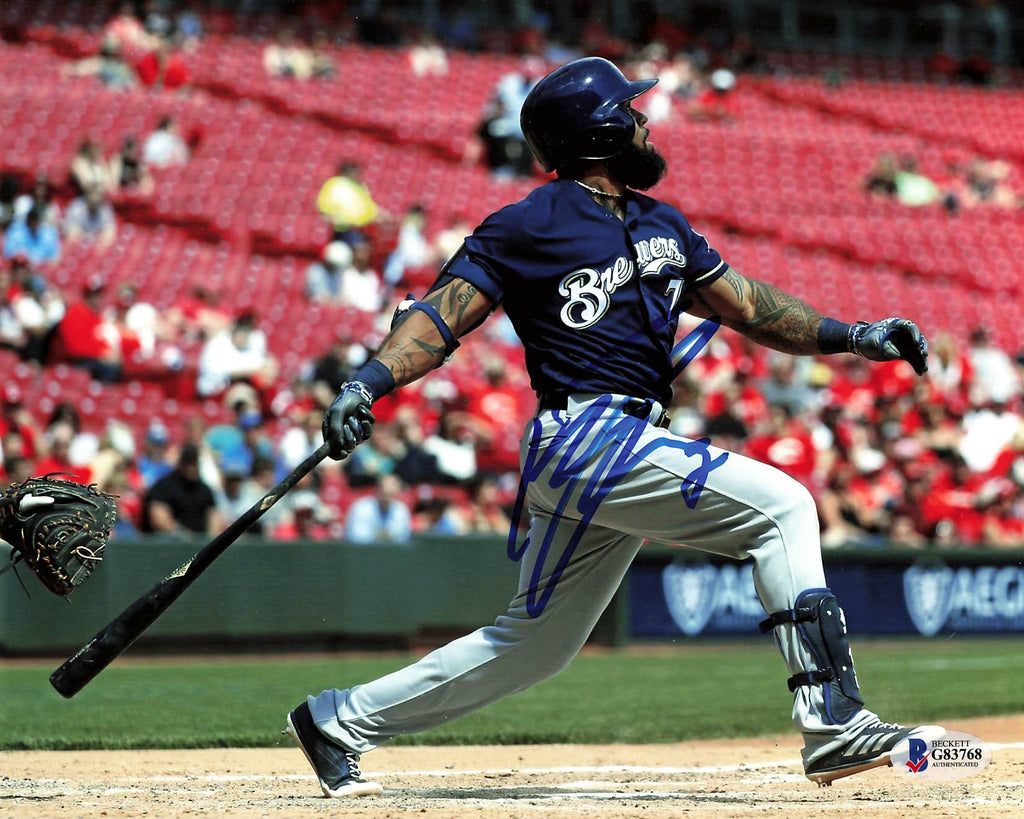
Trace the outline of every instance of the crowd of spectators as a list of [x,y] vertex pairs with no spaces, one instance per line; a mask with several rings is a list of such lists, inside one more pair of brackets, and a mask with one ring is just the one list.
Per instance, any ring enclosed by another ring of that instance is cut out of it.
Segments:
[[111,89],[157,88],[175,90],[188,88],[191,78],[186,56],[203,36],[202,17],[191,4],[183,6],[172,16],[164,2],[149,0],[139,14],[135,3],[125,1],[103,29],[101,44],[97,54],[68,64],[64,70],[65,75],[73,77],[92,76]]
[[1024,192],[1017,190],[1012,181],[1012,169],[1008,162],[976,156],[964,163],[952,162],[940,171],[927,175],[919,169],[916,158],[911,155],[898,156],[892,153],[885,153],[878,156],[873,167],[864,180],[864,191],[878,200],[891,200],[910,207],[939,205],[952,213],[979,208],[990,208],[998,210],[1024,210]]
[[328,49],[329,38],[325,31],[319,30],[313,34],[308,45],[302,43],[291,28],[283,28],[274,40],[265,47],[263,53],[263,68],[269,76],[300,81],[333,78],[337,72],[334,60]]
[[[374,315],[409,290],[420,291],[432,282],[440,265],[452,256],[471,229],[466,217],[452,213],[445,228],[427,232],[428,211],[422,203],[414,203],[399,217],[378,207],[370,190],[361,180],[360,167],[355,163],[343,160],[337,173],[323,183],[316,199],[317,210],[331,228],[331,239],[324,246],[318,258],[306,266],[304,292],[314,302],[347,307],[368,316]],[[381,232],[394,235],[384,243],[378,238]]]
[[826,546],[898,544],[913,547],[935,544],[1024,546],[1024,459],[1024,420],[1021,399],[1024,354],[1013,358],[994,345],[985,328],[977,328],[963,348],[948,333],[935,336],[929,375],[919,380],[901,364],[873,365],[851,356],[816,360],[751,355],[746,345],[712,351],[691,364],[693,382],[680,393],[689,404],[703,393],[707,414],[679,413],[680,432],[721,437],[752,456],[775,465],[803,481],[817,498]]
[[177,132],[173,118],[163,116],[141,144],[133,133],[125,135],[119,147],[106,156],[102,146],[93,138],[85,137],[69,161],[65,180],[55,183],[42,173],[37,174],[26,191],[17,173],[5,172],[0,180],[0,224],[3,257],[8,260],[22,255],[36,268],[43,269],[58,262],[67,245],[90,244],[102,251],[116,241],[118,225],[113,202],[126,197],[147,197],[153,193],[155,185],[152,170],[185,164],[189,156],[188,146]]
[[[112,300],[102,298],[108,283],[102,276],[92,276],[78,287],[63,293],[54,283],[53,273],[69,250],[78,247],[100,258],[117,240],[120,226],[114,204],[151,197],[156,187],[153,170],[187,162],[190,152],[171,117],[162,116],[141,143],[133,134],[125,135],[118,147],[107,155],[99,141],[85,136],[69,160],[63,180],[54,180],[39,172],[27,186],[18,174],[8,171],[0,175],[0,224],[3,260],[0,266],[0,348],[14,349],[22,360],[39,366],[61,360],[86,369],[99,381],[120,381],[125,373],[157,375],[178,369],[181,360],[175,337],[181,326],[181,311],[163,316],[126,286]],[[200,322],[196,330],[206,332]]]
[[[64,198],[41,175],[24,193],[16,177],[0,179],[5,264],[0,269],[0,343],[37,367],[58,359],[84,369],[99,383],[180,373],[182,343],[198,347],[190,394],[230,409],[230,420],[211,426],[196,412],[167,423],[155,413],[141,434],[114,417],[99,434],[85,429],[74,406],[62,404],[44,419],[32,412],[16,384],[6,386],[0,408],[0,476],[6,482],[61,471],[118,495],[118,537],[167,533],[209,535],[247,509],[319,444],[321,415],[349,373],[370,354],[343,326],[288,384],[255,313],[223,311],[211,291],[196,287],[169,310],[158,311],[128,285],[114,293],[106,280],[90,276],[76,292],[60,293],[47,278],[67,242],[90,242],[100,251],[118,236],[111,200],[126,192],[147,197],[159,183],[159,169],[187,163],[190,149],[171,118],[161,118],[144,140],[127,134],[114,154],[87,138],[70,161]],[[671,424],[680,435],[702,437],[773,464],[808,485],[818,502],[826,546],[947,545],[1024,547],[1024,356],[1013,359],[979,328],[965,347],[949,336],[936,336],[929,376],[915,380],[906,364],[874,365],[853,357],[796,359],[767,352],[724,332],[688,368],[677,385]],[[342,464],[323,464],[253,526],[252,537],[406,544],[414,534],[506,534],[518,483],[518,433],[535,406],[507,319],[499,312],[447,366],[425,381],[380,401],[375,435]],[[443,231],[428,231],[427,209],[417,203],[398,216],[380,207],[354,162],[343,161],[312,203],[330,226],[330,240],[305,272],[306,297],[376,318],[409,289],[421,292],[472,227],[459,213]],[[627,60],[631,71],[661,77],[648,111],[653,121],[684,115],[724,121],[735,115],[732,92],[744,72],[758,69],[760,57],[748,37],[710,44],[663,21],[648,21],[663,45],[635,52],[593,18],[577,32],[583,50]],[[187,55],[203,35],[202,19],[190,8],[149,2],[142,16],[128,3],[106,28],[101,54],[70,69],[115,86],[188,86]],[[535,173],[518,122],[519,105],[548,63],[563,56],[549,22],[533,14],[517,31],[514,46],[524,59],[495,86],[467,160],[486,163],[498,177]],[[311,81],[337,72],[321,33],[310,38],[285,30],[263,53],[264,70],[283,81]],[[383,19],[358,27],[365,36],[406,42],[412,74],[442,76],[448,71],[445,50],[432,35],[388,32],[397,21]],[[1006,202],[1004,168],[980,160],[965,169],[956,207]],[[885,196],[926,197],[927,189],[911,163],[887,157],[869,191]],[[473,29],[472,13],[449,21],[443,42],[456,43]]]
[[[801,360],[765,351],[736,336],[722,334],[682,373],[671,412],[673,431],[692,437],[709,436],[716,443],[774,465],[805,483],[817,499],[825,547],[1024,547],[1024,356],[1010,357],[979,327],[963,347],[946,333],[935,336],[930,374],[918,380],[903,363],[872,364],[851,356]],[[406,543],[413,534],[506,534],[518,484],[518,435],[534,406],[513,345],[500,335],[500,317],[467,354],[422,383],[378,402],[375,435],[341,464],[324,464],[255,526],[250,536],[277,539],[331,539],[362,543]],[[231,420],[211,426],[196,414],[169,425],[154,417],[137,441],[125,423],[112,418],[100,435],[84,431],[74,406],[62,405],[46,420],[32,415],[15,385],[5,389],[0,418],[4,481],[58,470],[117,492],[120,511],[119,536],[167,532],[211,533],[239,515],[320,444],[320,420],[338,385],[369,353],[341,331],[328,350],[304,366],[300,377],[268,398],[246,377],[235,379],[219,398],[231,407]],[[240,332],[237,322],[222,332]]]

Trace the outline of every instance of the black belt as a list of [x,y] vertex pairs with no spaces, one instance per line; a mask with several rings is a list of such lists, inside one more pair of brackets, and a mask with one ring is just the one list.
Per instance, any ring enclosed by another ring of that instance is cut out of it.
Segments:
[[[659,419],[650,419],[649,414],[651,407],[649,402],[643,399],[635,398],[628,398],[620,408],[624,413],[641,419],[661,428],[668,428],[670,421],[667,411],[663,410]],[[567,411],[569,393],[557,392],[539,394],[538,411]]]
[[541,393],[538,397],[538,411],[564,411],[567,409],[568,397],[568,393]]

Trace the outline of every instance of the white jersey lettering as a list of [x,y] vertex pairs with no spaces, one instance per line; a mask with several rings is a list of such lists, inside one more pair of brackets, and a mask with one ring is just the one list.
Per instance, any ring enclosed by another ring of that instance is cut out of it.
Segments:
[[568,299],[560,312],[560,318],[565,325],[577,329],[583,329],[596,323],[607,311],[610,305],[610,297],[603,285],[604,276],[593,269],[585,268],[573,272],[564,278],[559,286],[559,293]]
[[[574,271],[563,278],[559,285],[559,293],[567,299],[560,311],[560,317],[565,326],[581,329],[591,326],[602,318],[610,307],[612,294],[631,279],[636,269],[634,261],[621,255],[607,268],[600,272],[591,268],[584,268]],[[667,265],[682,267],[686,266],[686,256],[680,251],[677,239],[654,237],[650,239],[638,240],[634,245],[636,263],[640,265],[641,276],[656,275]],[[676,292],[673,307],[678,297]]]

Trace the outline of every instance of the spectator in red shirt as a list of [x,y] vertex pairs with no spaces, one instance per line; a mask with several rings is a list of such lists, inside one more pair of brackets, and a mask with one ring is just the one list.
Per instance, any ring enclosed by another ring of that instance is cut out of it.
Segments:
[[840,404],[831,403],[822,408],[818,417],[821,425],[817,432],[824,438],[824,447],[837,458],[849,460],[855,441],[855,426],[852,418]]
[[691,102],[689,112],[691,117],[697,118],[723,121],[734,118],[736,112],[735,99],[733,95],[733,90],[736,84],[736,76],[728,69],[721,68],[712,72],[709,79],[709,87],[697,94]]
[[822,527],[822,547],[837,547],[853,545],[867,545],[876,541],[885,526],[885,520],[863,494],[863,481],[849,462],[841,461],[834,468],[828,478],[825,487],[818,496],[818,509]]
[[876,392],[872,383],[870,365],[866,360],[858,356],[843,356],[829,362],[833,370],[834,376],[828,388],[828,399],[830,403],[844,406],[850,417],[862,417],[870,420],[872,416]]
[[905,486],[905,480],[900,470],[887,456],[885,452],[865,443],[853,450],[853,464],[858,472],[852,483],[853,491],[858,495],[865,509],[869,510],[880,529],[886,530],[890,522],[886,512],[900,499]]
[[468,398],[467,410],[473,420],[478,439],[477,452],[477,467],[479,471],[497,474],[517,471],[519,464],[519,446],[520,422],[525,420],[525,408],[521,406],[520,393],[509,381],[507,363],[499,356],[489,357],[484,365],[484,382],[479,383]]
[[932,484],[930,493],[923,503],[924,514],[942,540],[956,544],[978,544],[982,537],[984,528],[984,516],[978,502],[978,492],[985,481],[985,477],[972,472],[964,459],[958,454],[949,456],[949,467],[937,477]]
[[167,323],[185,340],[197,340],[202,341],[226,329],[231,325],[233,318],[230,311],[221,305],[221,298],[216,292],[209,290],[201,285],[195,285],[188,293],[181,295],[177,302],[168,310]]
[[585,53],[606,58],[613,61],[623,56],[627,49],[625,40],[611,33],[600,13],[595,11],[591,13],[583,24],[580,34],[581,50]]
[[[2,402],[0,406],[0,437],[4,442],[4,447],[0,453],[3,457],[16,456],[32,459],[38,455],[40,450],[41,431],[31,413],[25,408],[21,389],[14,382],[5,386]],[[14,444],[8,445],[7,436],[12,434],[18,436],[21,442],[16,451],[8,451]]]
[[905,472],[905,483],[901,495],[893,501],[888,510],[891,518],[890,533],[893,539],[905,545],[917,545],[919,539],[932,539],[935,533],[935,521],[928,518],[925,509],[925,502],[931,492],[931,480],[926,470],[914,468]]
[[181,88],[189,83],[191,78],[184,60],[167,39],[159,37],[155,41],[155,46],[139,60],[135,67],[140,83],[146,87],[160,87],[170,90]]
[[875,395],[894,397],[911,393],[918,382],[914,373],[910,367],[898,366],[903,362],[882,362],[880,367],[876,368],[872,367],[870,382]]
[[323,503],[313,490],[300,490],[296,495],[291,506],[291,515],[271,530],[271,539],[289,541],[316,541],[325,540],[330,537],[330,529],[324,522],[328,516]]
[[982,508],[982,535],[983,545],[987,547],[1010,548],[1019,548],[1024,546],[1024,520],[1017,513],[1016,507],[1020,499],[1020,489],[1012,480],[996,479],[988,482],[979,493],[979,504]]
[[50,444],[48,454],[37,461],[34,470],[34,476],[42,476],[54,473],[63,473],[61,477],[85,485],[93,482],[91,469],[88,465],[72,463],[69,456],[70,445],[75,433],[70,424],[59,423],[50,428]]
[[964,402],[968,396],[968,389],[974,378],[973,368],[969,357],[959,346],[953,336],[948,333],[938,333],[932,342],[930,352],[927,379],[940,393],[948,398]]
[[708,418],[718,416],[728,410],[748,429],[755,428],[768,420],[771,413],[770,405],[760,390],[752,383],[746,370],[737,370],[732,380],[726,382],[721,391],[708,394],[705,405],[705,412]]
[[102,279],[94,276],[89,279],[83,288],[82,300],[69,307],[57,330],[63,353],[73,364],[87,370],[95,380],[108,383],[120,380],[122,364],[119,338],[115,328],[103,315],[101,305],[105,285]]
[[812,438],[806,426],[794,420],[788,407],[781,405],[772,408],[771,415],[763,431],[747,440],[746,455],[777,467],[808,486],[813,485],[816,460],[816,453]]
[[478,476],[469,483],[469,498],[462,512],[465,520],[467,533],[489,533],[507,535],[511,524],[510,519],[503,508],[498,484],[491,478]]
[[1008,478],[1020,485],[1024,486],[1024,424],[1023,422],[1010,441],[999,453],[996,457],[992,467],[987,474],[993,478]]

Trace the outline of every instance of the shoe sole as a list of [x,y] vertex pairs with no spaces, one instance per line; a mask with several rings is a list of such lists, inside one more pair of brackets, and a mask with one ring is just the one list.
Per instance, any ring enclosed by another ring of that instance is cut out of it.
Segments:
[[807,778],[816,783],[821,787],[829,787],[836,780],[876,768],[885,766],[892,767],[891,753],[886,753],[880,757],[866,762],[862,762],[855,765],[838,769],[807,774]]
[[284,732],[292,738],[303,754],[313,769],[325,797],[330,798],[351,798],[378,795],[383,794],[383,789],[380,783],[371,781],[355,782],[333,790],[320,778],[312,759],[309,753],[300,738],[289,713],[286,718],[287,725]]
[[[831,786],[832,782],[839,779],[869,770],[885,766],[892,767],[891,755],[892,749],[871,760],[860,762],[853,765],[829,770],[805,774],[807,778],[816,783],[821,787]],[[939,726],[929,725],[920,726],[906,738],[915,737],[933,740],[945,735],[945,729]]]

